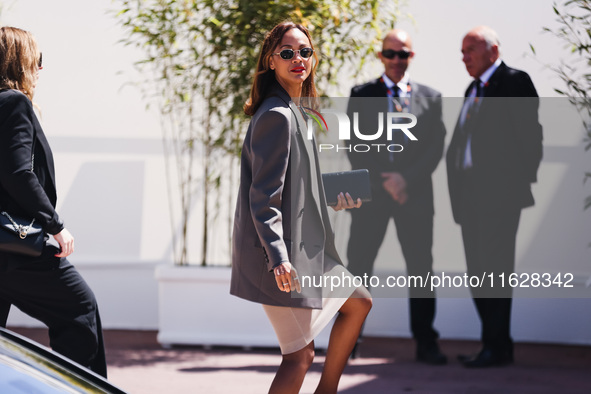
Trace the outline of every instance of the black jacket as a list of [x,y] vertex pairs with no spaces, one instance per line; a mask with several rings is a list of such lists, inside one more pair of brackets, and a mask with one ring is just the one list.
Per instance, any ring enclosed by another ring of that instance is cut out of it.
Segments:
[[[12,214],[28,218],[33,218],[42,225],[44,231],[50,234],[57,234],[64,228],[55,209],[57,200],[53,156],[46,138],[35,114],[30,100],[20,91],[6,89],[0,91],[0,209]],[[32,156],[34,149],[34,168],[31,172]]]
[[[531,190],[531,184],[537,180],[537,172],[542,156],[542,128],[538,120],[539,99],[535,88],[528,74],[522,71],[510,68],[502,62],[484,87],[482,100],[471,127],[472,178],[476,184],[477,195],[475,201],[482,209],[510,207],[523,208],[535,204]],[[458,164],[465,142],[458,120],[446,157],[450,197],[455,221],[461,224],[461,199],[462,181],[465,174]],[[465,95],[469,94],[469,87]]]

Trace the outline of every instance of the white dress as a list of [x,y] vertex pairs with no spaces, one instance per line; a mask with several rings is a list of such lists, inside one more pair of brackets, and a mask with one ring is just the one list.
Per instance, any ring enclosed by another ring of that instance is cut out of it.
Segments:
[[314,340],[332,319],[355,290],[354,286],[340,286],[330,289],[331,277],[336,276],[341,279],[345,276],[350,277],[353,284],[353,275],[343,266],[325,254],[324,269],[325,283],[330,285],[322,288],[322,309],[303,308],[262,305],[272,325],[277,336],[282,354],[290,354],[302,349]]

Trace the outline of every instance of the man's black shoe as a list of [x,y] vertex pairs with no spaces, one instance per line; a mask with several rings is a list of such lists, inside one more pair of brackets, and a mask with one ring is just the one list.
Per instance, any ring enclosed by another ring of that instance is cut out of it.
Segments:
[[478,355],[474,357],[470,357],[463,355],[459,355],[458,359],[465,367],[470,368],[484,368],[498,366],[502,366],[510,364],[513,362],[513,356],[508,352],[502,352],[494,351],[485,347]]
[[417,345],[416,360],[420,362],[431,365],[443,365],[447,363],[447,358],[440,350],[437,344],[433,344],[428,346]]

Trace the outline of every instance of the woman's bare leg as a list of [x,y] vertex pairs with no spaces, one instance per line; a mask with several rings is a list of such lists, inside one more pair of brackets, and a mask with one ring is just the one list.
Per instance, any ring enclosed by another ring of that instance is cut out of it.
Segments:
[[269,394],[289,394],[291,393],[298,394],[304,379],[306,373],[312,364],[314,357],[314,342],[312,342],[304,348],[296,352],[288,354],[282,356],[282,361],[269,390]]
[[331,332],[324,367],[319,384],[315,392],[317,394],[322,394],[337,393],[338,384],[341,376],[359,335],[362,326],[372,306],[372,300],[368,291],[364,288],[358,288],[348,300],[342,306],[336,319]]

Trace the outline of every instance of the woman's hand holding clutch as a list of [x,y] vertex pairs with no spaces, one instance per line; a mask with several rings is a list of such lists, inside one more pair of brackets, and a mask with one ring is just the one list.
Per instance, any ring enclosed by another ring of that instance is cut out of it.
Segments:
[[349,193],[347,193],[343,194],[342,191],[337,197],[338,202],[336,206],[332,206],[332,207],[335,211],[339,211],[345,209],[359,208],[362,204],[362,200],[359,198],[355,201],[354,201]]

